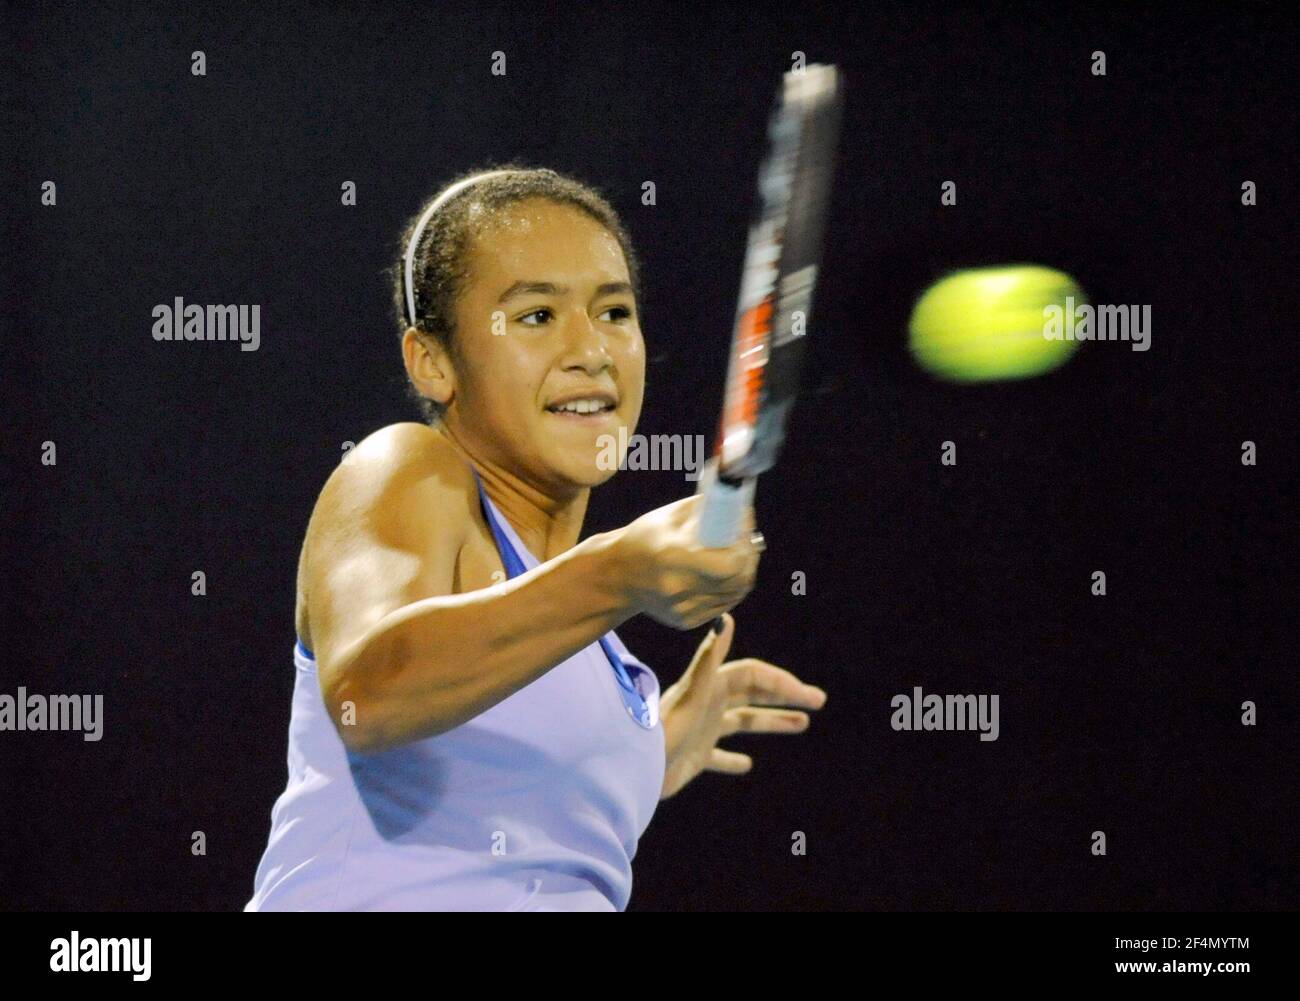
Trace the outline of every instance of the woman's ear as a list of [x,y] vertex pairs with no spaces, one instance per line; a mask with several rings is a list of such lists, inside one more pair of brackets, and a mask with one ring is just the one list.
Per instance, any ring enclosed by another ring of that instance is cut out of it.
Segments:
[[449,351],[433,337],[422,334],[413,327],[408,327],[402,339],[403,356],[408,376],[421,395],[446,408],[455,394],[455,373]]

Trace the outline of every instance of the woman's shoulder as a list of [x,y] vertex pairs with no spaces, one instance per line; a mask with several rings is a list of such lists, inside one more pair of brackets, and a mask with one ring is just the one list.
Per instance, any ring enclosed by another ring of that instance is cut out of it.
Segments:
[[473,474],[469,466],[444,435],[428,425],[412,422],[400,422],[378,429],[349,450],[336,471],[348,479],[356,479],[382,487],[407,486],[423,482],[442,489],[462,493],[475,489]]
[[378,429],[353,447],[333,471],[321,492],[313,520],[322,516],[330,523],[345,522],[354,523],[360,515],[373,523],[386,524],[403,536],[414,527],[437,520],[443,530],[453,525],[466,523],[477,488],[471,468],[443,435],[426,425],[406,421]]
[[297,624],[299,637],[314,650],[308,613],[311,595],[323,600],[344,582],[350,591],[356,591],[355,582],[391,579],[400,575],[412,556],[419,563],[421,586],[437,588],[454,580],[456,561],[473,522],[477,488],[471,469],[443,434],[421,424],[403,423],[382,427],[351,448],[328,477],[309,520],[299,563]]

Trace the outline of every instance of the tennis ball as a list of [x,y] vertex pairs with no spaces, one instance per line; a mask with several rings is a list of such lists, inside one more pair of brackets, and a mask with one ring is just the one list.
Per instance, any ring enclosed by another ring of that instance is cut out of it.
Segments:
[[936,377],[959,382],[982,382],[1026,378],[1045,373],[1063,364],[1076,351],[1079,341],[1049,338],[1043,334],[1049,317],[1044,308],[1058,306],[1058,328],[1071,296],[1073,309],[1085,304],[1084,294],[1075,280],[1063,272],[1039,265],[1022,264],[963,270],[947,276],[927,289],[915,304],[909,324],[910,349],[918,364]]

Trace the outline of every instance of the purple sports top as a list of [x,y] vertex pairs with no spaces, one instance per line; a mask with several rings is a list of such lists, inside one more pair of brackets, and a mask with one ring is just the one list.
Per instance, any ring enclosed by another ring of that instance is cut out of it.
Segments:
[[[347,752],[324,706],[314,658],[299,641],[293,648],[296,672],[289,729],[287,786],[272,808],[270,838],[255,875],[254,893],[243,910],[625,910],[632,891],[631,861],[658,802],[665,771],[664,731],[659,718],[659,682],[651,669],[632,655],[612,631],[507,698],[450,731],[387,751],[367,754]],[[538,562],[478,483],[481,505],[510,578],[538,566]]]

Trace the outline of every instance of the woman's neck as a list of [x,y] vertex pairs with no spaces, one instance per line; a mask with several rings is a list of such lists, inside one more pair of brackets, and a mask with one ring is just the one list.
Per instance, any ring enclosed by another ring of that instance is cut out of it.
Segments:
[[559,497],[484,457],[468,442],[443,421],[434,428],[477,472],[485,491],[495,506],[508,520],[527,548],[541,561],[552,559],[576,545],[580,534],[591,489],[581,486]]

